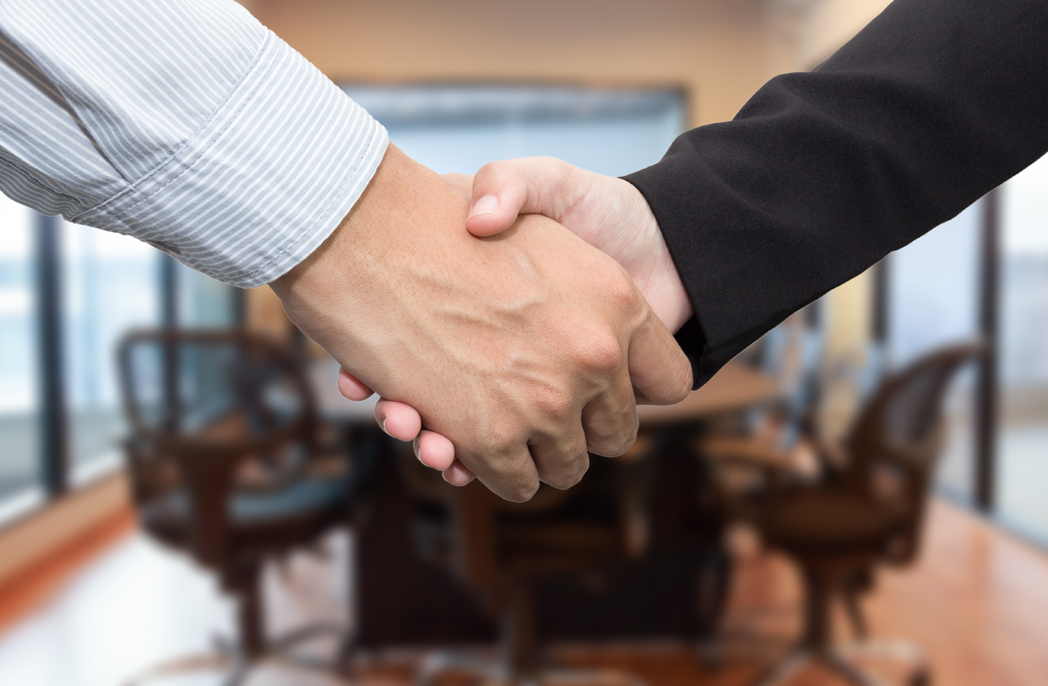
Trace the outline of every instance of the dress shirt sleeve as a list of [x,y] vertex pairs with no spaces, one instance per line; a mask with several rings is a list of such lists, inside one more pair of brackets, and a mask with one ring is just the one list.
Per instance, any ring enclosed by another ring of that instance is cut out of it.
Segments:
[[352,207],[378,167],[389,141],[385,129],[301,56],[231,0],[5,0],[0,3],[0,192],[43,213],[60,214],[70,221],[132,236],[155,245],[190,267],[235,286],[252,287],[272,281],[300,262],[325,240]]
[[1048,3],[1044,0],[897,0],[838,52],[812,72],[776,76],[749,101],[733,121],[701,127],[680,136],[660,163],[627,177],[649,201],[697,313],[677,335],[693,362],[696,383],[703,383],[726,362],[790,314],[955,215],[1048,151]]

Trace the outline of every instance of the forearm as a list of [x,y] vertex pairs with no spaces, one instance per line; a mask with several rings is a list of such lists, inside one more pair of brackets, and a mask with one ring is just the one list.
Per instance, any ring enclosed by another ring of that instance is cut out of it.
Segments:
[[231,0],[139,2],[108,0],[87,4],[63,0],[29,0],[0,3],[0,155],[0,191],[46,214],[61,214],[71,221],[131,235],[156,245],[189,266],[231,284],[247,287],[269,282],[294,267],[322,243],[352,207],[378,166],[388,141],[384,129],[303,58]]
[[696,316],[678,335],[694,363],[696,383],[705,382],[720,366],[788,315],[950,218],[1048,151],[1048,4],[1039,0],[899,0],[815,72],[778,76],[758,92],[732,122],[702,127],[682,135],[659,164],[627,177],[647,198],[694,304]]

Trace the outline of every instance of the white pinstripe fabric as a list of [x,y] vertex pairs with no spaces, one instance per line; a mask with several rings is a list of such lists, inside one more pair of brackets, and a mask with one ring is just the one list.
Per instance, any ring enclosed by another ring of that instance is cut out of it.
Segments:
[[272,281],[309,255],[342,220],[372,177],[389,143],[385,129],[303,58],[232,0],[0,0],[0,192],[45,214],[60,214],[70,221],[130,235],[158,246],[190,267],[237,286],[251,287]]

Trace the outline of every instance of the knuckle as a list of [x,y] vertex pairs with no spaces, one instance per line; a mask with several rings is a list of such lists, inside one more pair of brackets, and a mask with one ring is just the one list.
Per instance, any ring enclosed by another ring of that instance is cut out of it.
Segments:
[[516,451],[519,441],[508,432],[500,432],[488,438],[487,445],[483,447],[483,451],[498,457],[502,461]]
[[505,170],[506,166],[505,162],[499,161],[493,161],[485,164],[476,172],[476,177],[492,177],[500,175]]
[[607,457],[617,457],[626,452],[636,439],[639,428],[639,418],[634,401],[634,396],[630,395],[617,397],[619,404],[610,410],[606,408],[601,412],[590,416],[588,422],[584,427],[591,452]]
[[536,404],[540,412],[546,416],[558,420],[565,420],[569,418],[572,412],[575,403],[573,395],[567,389],[559,388],[548,388],[539,394],[536,398]]
[[478,182],[489,192],[496,193],[511,188],[519,188],[524,185],[524,181],[521,177],[512,160],[489,162],[480,168],[474,177],[474,186],[476,187]]
[[626,453],[636,440],[636,430],[626,432],[620,432],[614,435],[598,438],[591,442],[590,446],[590,450],[596,454],[606,457],[618,457]]
[[626,428],[616,437],[612,447],[614,452],[614,457],[618,457],[624,454],[633,446],[637,439],[638,427],[636,422],[631,426]]
[[568,487],[574,486],[580,482],[588,471],[590,464],[589,453],[583,448],[580,454],[573,462],[574,467],[574,471],[571,477],[571,482]]
[[578,484],[583,478],[589,467],[589,455],[584,451],[573,457],[564,465],[553,474],[540,474],[540,478],[550,486],[559,490],[566,490]]
[[538,478],[520,479],[505,490],[501,497],[512,502],[522,503],[531,500],[539,489],[540,485]]
[[638,303],[638,296],[636,288],[627,274],[623,270],[619,269],[603,281],[602,287],[603,295],[608,302],[619,308],[629,311],[637,307]]
[[480,470],[473,470],[484,475],[484,481],[492,491],[505,500],[513,502],[526,502],[532,498],[539,486],[538,478],[530,456],[525,449],[522,453],[523,440],[507,436],[499,436],[486,441],[484,446],[478,452],[480,464],[474,465]]
[[625,361],[625,352],[617,337],[610,332],[603,332],[595,334],[590,334],[582,344],[581,349],[581,363],[589,369],[600,372],[611,372],[620,369]]

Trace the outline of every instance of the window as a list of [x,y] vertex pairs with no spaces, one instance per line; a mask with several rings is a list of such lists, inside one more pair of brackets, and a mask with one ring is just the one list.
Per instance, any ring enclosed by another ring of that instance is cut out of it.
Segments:
[[174,263],[176,296],[177,303],[175,321],[178,326],[190,328],[223,328],[234,326],[240,319],[240,300],[242,291],[193,270],[179,263]]
[[[980,201],[949,221],[890,256],[888,264],[888,357],[892,367],[897,368],[938,347],[978,337],[979,254],[984,205]],[[966,502],[974,499],[975,451],[973,424],[975,398],[973,389],[974,371],[968,368],[953,385],[947,402],[948,436],[937,474],[940,489]]]
[[473,86],[363,87],[346,86],[344,90],[389,129],[391,140],[413,158],[440,173],[453,172],[472,173],[489,161],[547,154],[603,174],[620,176],[657,162],[686,125],[683,93],[675,90],[641,89],[600,89],[556,87]]
[[129,328],[174,325],[216,328],[235,326],[239,320],[239,291],[186,269],[151,247],[132,238],[43,217],[0,195],[0,377],[0,524],[33,508],[50,495],[84,482],[120,464],[119,442],[125,431],[116,370],[115,346]]
[[1048,543],[1048,503],[1043,492],[1048,480],[1048,157],[1047,156],[1002,186],[999,341],[999,385],[998,427],[996,447],[997,471],[995,500],[1000,518],[1010,526]]
[[36,313],[33,215],[28,209],[0,195],[0,281],[0,447],[0,513],[19,508],[40,497],[39,433],[40,413],[38,378],[39,369]]
[[122,408],[120,402],[114,352],[119,339],[127,330],[137,327],[155,327],[161,324],[161,306],[159,268],[161,256],[154,248],[133,238],[61,221],[62,284],[61,323],[65,389],[64,393],[69,419],[69,442],[70,458],[78,477],[89,476],[101,467],[114,465],[119,459],[119,441],[124,432]]

